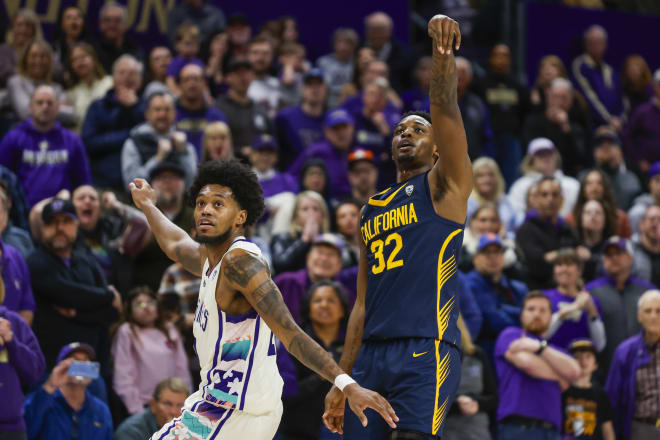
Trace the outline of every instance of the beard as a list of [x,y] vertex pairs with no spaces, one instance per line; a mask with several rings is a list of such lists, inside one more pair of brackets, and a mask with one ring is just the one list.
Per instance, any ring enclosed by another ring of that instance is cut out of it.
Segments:
[[227,241],[231,234],[231,225],[225,232],[212,236],[202,236],[196,231],[195,235],[194,240],[199,243],[208,245],[219,244]]
[[157,199],[156,206],[170,207],[175,205],[179,203],[180,199],[181,198],[179,194],[168,194],[160,193],[157,195]]

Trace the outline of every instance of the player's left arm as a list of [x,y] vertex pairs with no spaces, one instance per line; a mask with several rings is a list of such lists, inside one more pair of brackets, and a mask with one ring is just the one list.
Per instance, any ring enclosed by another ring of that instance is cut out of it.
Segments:
[[457,99],[457,77],[456,66],[453,50],[460,48],[461,36],[458,23],[445,15],[436,15],[429,21],[428,32],[433,40],[432,75],[429,94],[434,143],[437,147],[438,159],[429,175],[429,184],[436,211],[439,215],[462,224],[465,220],[467,209],[467,200],[472,190],[473,180],[471,163],[469,158],[465,131]]
[[[262,318],[277,337],[282,341],[288,351],[302,363],[322,377],[334,384],[338,375],[345,374],[333,359],[331,355],[318,344],[297,325],[283,300],[281,293],[271,278],[268,268],[262,261],[247,252],[240,250],[234,250],[224,256],[222,267],[223,281],[235,290],[241,293]],[[367,419],[363,412],[367,407],[376,410],[392,428],[396,428],[395,422],[399,420],[389,403],[376,392],[361,387],[356,383],[345,386],[344,391],[351,407],[366,427]]]

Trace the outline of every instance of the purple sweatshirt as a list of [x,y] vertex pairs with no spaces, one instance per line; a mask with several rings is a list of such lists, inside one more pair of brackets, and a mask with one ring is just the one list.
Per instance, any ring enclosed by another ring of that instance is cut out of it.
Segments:
[[176,110],[176,129],[185,132],[188,140],[196,149],[198,162],[202,159],[202,145],[203,133],[207,125],[211,123],[221,121],[226,123],[227,119],[222,111],[212,106],[205,106],[203,109],[194,111],[185,108],[177,101]]
[[[548,342],[555,346],[567,350],[574,339],[591,339],[589,325],[589,318],[586,311],[582,311],[578,320],[574,321],[569,319],[564,320],[559,328]],[[563,294],[557,289],[543,291],[550,300],[552,304],[552,312],[555,313],[560,310],[560,304],[568,305],[574,302],[575,298],[570,297]],[[601,311],[601,305],[597,298],[591,297],[600,315]]]
[[38,342],[29,325],[16,313],[9,310],[4,306],[0,305],[0,318],[10,321],[13,338],[9,343],[0,346],[0,387],[1,391],[0,406],[0,432],[15,431],[25,431],[26,427],[23,415],[23,408],[24,395],[22,389],[22,385],[27,387],[38,380],[45,371],[45,361]]
[[631,158],[636,162],[643,160],[653,163],[660,160],[660,108],[654,103],[655,97],[652,101],[640,105],[634,112],[629,122],[625,128],[624,134],[627,151]]
[[279,159],[281,166],[285,168],[291,165],[299,155],[310,146],[323,139],[323,115],[316,117],[310,116],[304,113],[301,106],[292,106],[282,109],[277,115],[274,121],[278,143],[280,147]]
[[44,133],[36,130],[33,126],[31,118],[20,123],[6,135],[0,144],[0,163],[14,172],[18,177],[25,193],[27,203],[31,207],[43,199],[54,196],[62,189],[66,189],[70,191],[83,184],[91,184],[91,178],[90,169],[86,153],[80,137],[72,131],[65,129],[58,123],[50,130]]
[[35,311],[36,307],[31,284],[30,274],[25,260],[21,253],[14,247],[0,240],[0,248],[2,252],[0,259],[1,272],[5,290],[5,298],[2,304],[10,310],[17,312],[20,311]]
[[323,160],[328,171],[329,181],[327,186],[330,190],[331,196],[339,199],[350,194],[351,190],[350,184],[348,180],[348,168],[347,161],[348,151],[342,151],[336,148],[326,140],[311,146],[303,152],[287,171],[298,178],[299,178],[305,163],[308,159],[314,158]]

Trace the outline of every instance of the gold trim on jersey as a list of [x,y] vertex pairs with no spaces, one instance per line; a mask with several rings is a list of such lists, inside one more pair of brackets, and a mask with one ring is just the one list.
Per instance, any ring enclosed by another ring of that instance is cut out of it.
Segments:
[[382,195],[388,192],[391,188],[391,187],[373,196],[368,200],[368,204],[374,206],[380,207],[384,207],[388,205],[399,191],[407,184],[404,183],[397,189],[389,195],[386,199],[382,200],[374,200],[374,196],[375,197]]
[[439,393],[440,389],[449,375],[450,369],[450,354],[449,350],[441,360],[439,351],[440,347],[440,340],[435,340],[436,370],[436,391],[432,427],[431,431],[433,435],[436,435],[446,416],[448,401],[448,395],[442,404],[438,406]]
[[433,418],[432,427],[432,434],[436,435],[445,418],[447,410],[448,398],[440,405],[438,401],[440,389],[444,383],[449,373],[449,352],[440,360],[439,346],[445,332],[449,324],[449,319],[455,303],[455,297],[453,296],[440,308],[441,293],[445,283],[456,273],[457,267],[455,257],[453,254],[447,260],[443,261],[444,255],[451,240],[463,230],[458,228],[448,235],[443,244],[439,253],[437,275],[437,304],[438,338],[435,342],[436,356],[436,391]]

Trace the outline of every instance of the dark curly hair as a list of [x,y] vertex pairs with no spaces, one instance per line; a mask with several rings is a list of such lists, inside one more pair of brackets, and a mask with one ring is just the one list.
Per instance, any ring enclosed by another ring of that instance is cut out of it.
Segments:
[[261,217],[265,209],[263,191],[255,173],[246,165],[236,159],[230,159],[221,161],[215,160],[209,161],[199,165],[197,174],[193,183],[188,192],[188,202],[194,207],[198,195],[203,186],[215,184],[230,188],[234,198],[242,209],[247,210],[247,217],[245,227],[252,225]]
[[421,117],[426,120],[430,123],[432,123],[431,117],[430,113],[423,111],[409,111],[405,113],[404,113],[400,120],[402,120],[409,116],[415,115]]

